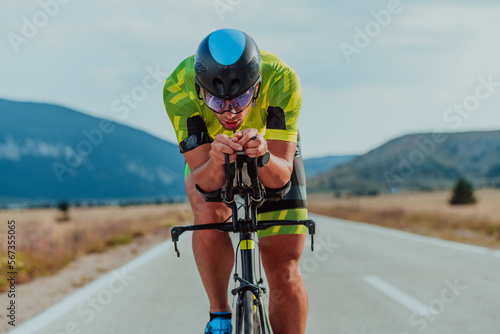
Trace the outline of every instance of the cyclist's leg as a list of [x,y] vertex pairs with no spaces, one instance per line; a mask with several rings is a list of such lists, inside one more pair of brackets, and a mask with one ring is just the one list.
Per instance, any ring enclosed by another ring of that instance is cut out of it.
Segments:
[[[304,246],[307,230],[305,226],[281,226],[259,232],[259,242],[263,263],[270,286],[270,298],[269,307],[270,319],[274,333],[299,334],[305,333],[308,309],[308,298],[305,286],[299,270],[299,262]],[[288,194],[280,201],[265,203],[260,209],[259,220],[286,220],[307,219],[307,197],[305,187],[305,176],[302,158],[300,154],[300,146],[298,142],[298,147],[294,162],[294,168],[291,179],[292,186]]]
[[301,334],[305,333],[308,310],[308,298],[306,288],[301,276],[299,268],[299,262],[304,246],[306,234],[281,234],[263,237],[259,241],[259,245],[261,252],[263,265],[268,279],[270,291],[269,310],[270,319],[274,334]]
[[[234,262],[234,252],[231,240],[228,234],[214,230],[208,230],[206,231],[195,231],[193,234],[193,251],[198,270],[209,300],[211,313],[218,312],[231,311],[228,301],[227,291],[231,272]],[[200,196],[195,188],[195,182],[189,173],[186,177],[186,190],[195,218],[195,224],[204,224],[217,222],[221,222],[228,218],[231,214],[230,210],[222,203],[206,203]]]

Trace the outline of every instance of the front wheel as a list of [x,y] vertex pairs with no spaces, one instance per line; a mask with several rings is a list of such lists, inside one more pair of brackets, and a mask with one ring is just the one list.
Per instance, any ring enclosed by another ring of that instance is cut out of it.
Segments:
[[250,291],[246,291],[243,298],[244,302],[243,309],[242,324],[243,334],[260,334],[264,333],[261,327],[261,323],[260,310],[256,301],[254,294]]

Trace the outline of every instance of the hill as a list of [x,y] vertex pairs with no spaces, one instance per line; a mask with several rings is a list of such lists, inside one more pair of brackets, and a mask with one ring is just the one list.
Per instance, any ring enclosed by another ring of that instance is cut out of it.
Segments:
[[329,156],[316,158],[304,159],[304,165],[306,176],[308,179],[330,170],[351,160],[358,156],[354,155],[347,155],[345,156]]
[[339,167],[308,180],[308,187],[311,192],[329,192],[359,194],[375,194],[381,192],[392,192],[404,190],[413,190],[426,191],[451,188],[458,178],[464,177],[476,187],[500,187],[500,131],[435,134],[430,133],[405,135],[390,141],[376,149],[354,159]]
[[0,100],[0,171],[0,205],[49,202],[64,200],[73,201],[104,201],[130,199],[138,200],[180,197],[185,197],[183,169],[184,160],[179,153],[178,146],[127,126],[93,117],[67,108],[49,104]]

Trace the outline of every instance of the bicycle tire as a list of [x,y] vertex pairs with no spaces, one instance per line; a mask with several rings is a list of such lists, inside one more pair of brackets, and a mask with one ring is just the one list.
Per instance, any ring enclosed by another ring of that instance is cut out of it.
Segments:
[[254,294],[250,291],[246,291],[244,295],[243,318],[242,316],[243,326],[243,334],[262,334],[263,332],[261,327],[261,323],[260,314],[258,306],[254,302]]

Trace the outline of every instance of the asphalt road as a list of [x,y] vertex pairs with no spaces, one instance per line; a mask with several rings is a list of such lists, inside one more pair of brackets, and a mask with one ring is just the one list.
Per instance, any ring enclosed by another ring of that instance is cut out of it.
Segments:
[[[312,216],[317,222],[316,250],[311,252],[307,243],[301,262],[301,269],[308,289],[310,308],[307,333],[349,333],[440,334],[447,333],[500,334],[500,252],[391,230],[374,226],[318,216]],[[208,317],[208,303],[198,277],[192,254],[190,236],[180,240],[181,257],[177,258],[169,241],[152,250],[123,267],[92,283],[40,315],[17,327],[12,333],[70,334],[87,333],[202,333]]]

